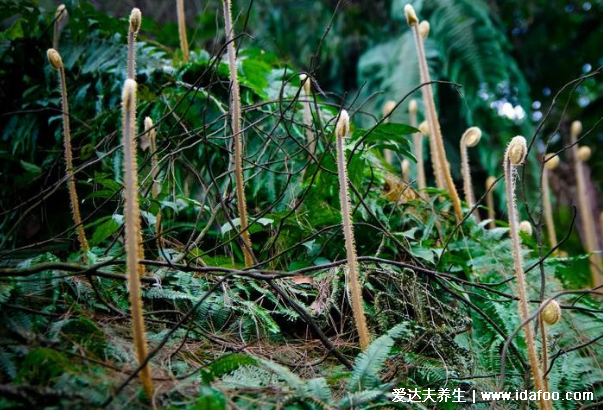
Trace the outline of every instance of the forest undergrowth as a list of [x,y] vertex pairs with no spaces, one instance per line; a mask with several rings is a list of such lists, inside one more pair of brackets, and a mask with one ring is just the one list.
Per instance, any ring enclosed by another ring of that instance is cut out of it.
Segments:
[[[383,95],[339,94],[322,89],[314,71],[292,66],[285,59],[259,47],[248,33],[249,11],[223,0],[216,11],[219,30],[213,50],[194,47],[183,18],[178,18],[178,47],[160,43],[168,31],[136,9],[124,19],[98,12],[87,2],[72,2],[54,12],[29,1],[0,4],[1,19],[14,19],[0,37],[0,84],[5,101],[1,118],[0,281],[0,408],[221,409],[280,409],[469,408],[468,402],[396,402],[393,389],[442,391],[487,392],[543,389],[550,392],[594,392],[593,400],[471,403],[471,408],[598,409],[603,392],[601,340],[601,264],[596,243],[579,255],[562,250],[576,223],[584,222],[576,208],[568,230],[552,234],[547,212],[548,178],[565,155],[585,163],[589,157],[577,147],[600,123],[584,130],[573,127],[573,144],[551,148],[547,157],[535,149],[544,123],[556,121],[547,114],[533,134],[499,144],[498,172],[486,182],[471,176],[470,155],[482,148],[480,128],[469,129],[461,140],[460,164],[444,140],[450,135],[440,124],[433,89],[448,88],[464,99],[463,84],[431,78],[423,48],[431,28],[408,8],[405,13],[418,51],[409,57],[421,79],[381,112],[368,109]],[[569,82],[556,96],[573,93],[582,81],[602,74],[599,69]],[[178,13],[185,13],[186,4],[178,0]],[[399,122],[396,112],[409,120]]]

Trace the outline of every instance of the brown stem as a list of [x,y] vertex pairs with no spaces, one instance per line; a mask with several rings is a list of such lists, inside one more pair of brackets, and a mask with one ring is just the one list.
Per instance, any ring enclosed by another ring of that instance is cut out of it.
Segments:
[[[505,180],[505,185],[507,197],[510,236],[512,247],[515,274],[517,279],[519,314],[522,323],[525,323],[523,328],[525,336],[529,360],[534,382],[535,390],[544,390],[532,327],[530,322],[526,323],[529,316],[529,309],[527,299],[527,295],[519,235],[515,190],[515,175],[517,166],[523,163],[527,149],[525,143],[525,139],[522,137],[515,137],[509,145],[505,154],[504,162]],[[540,400],[538,403],[540,410],[546,410],[547,406],[545,400]],[[523,151],[520,155],[514,155],[517,151],[513,152],[516,149]],[[519,141],[520,138],[524,141]]]
[[141,23],[141,13],[138,8],[134,8],[131,13],[130,17],[130,21],[128,33],[127,52],[127,78],[135,80],[136,60],[136,39]]
[[[422,94],[430,129],[430,138],[434,139],[430,145],[433,152],[437,152],[435,160],[438,161],[438,165],[441,173],[440,177],[443,181],[442,185],[446,187],[451,199],[457,220],[462,220],[463,215],[460,200],[450,172],[450,166],[447,160],[440,126],[435,107],[430,75],[427,64],[422,36],[420,35],[418,24],[410,25],[415,38],[421,76],[421,82],[425,84],[422,88]],[[436,182],[438,179],[438,173],[436,167]]]
[[183,0],[177,0],[177,9],[178,27],[180,43],[184,61],[189,62],[189,49],[186,30],[185,19],[185,14]]
[[576,177],[578,192],[578,201],[581,221],[584,234],[584,243],[586,250],[590,255],[589,262],[593,287],[598,287],[603,285],[603,275],[601,274],[602,264],[601,256],[598,252],[599,250],[591,206],[587,191],[584,173],[583,161],[579,157],[578,151],[577,138],[581,131],[581,125],[577,122],[573,122],[571,135],[572,151],[574,160]]
[[[481,137],[481,130],[476,127],[471,127],[465,132],[461,138],[460,144],[461,164],[461,168],[463,179],[465,199],[469,209],[473,209],[475,205],[475,200],[469,163],[468,148],[476,145]],[[476,210],[473,213],[475,218],[479,223],[479,215]]]
[[[349,118],[347,113],[342,109],[337,127],[336,138],[337,158],[338,174],[340,190],[340,198],[342,221],[346,250],[350,288],[351,304],[355,323],[359,338],[360,346],[362,350],[366,349],[370,343],[370,338],[365,316],[364,308],[362,300],[362,291],[359,280],[358,263],[353,230],[350,198],[348,189],[347,166],[345,158],[344,140],[348,133],[349,129]],[[340,126],[340,122],[347,122],[347,125]]]
[[306,75],[304,74],[300,76],[304,96],[304,100],[303,104],[304,110],[303,116],[304,120],[304,124],[306,128],[306,137],[308,145],[308,148],[311,154],[314,155],[316,151],[316,141],[315,136],[313,130],[313,122],[311,108],[312,93],[311,88],[311,79]]
[[[395,101],[391,100],[389,100],[384,104],[383,109],[383,116],[388,118],[385,118],[384,123],[389,123],[389,117],[392,113],[396,106],[396,105]],[[386,149],[385,148],[384,153],[385,160],[388,165],[392,165],[393,161],[393,154],[391,150],[390,149]]]
[[254,265],[254,259],[252,251],[252,244],[248,227],[248,222],[243,173],[242,158],[242,139],[241,122],[240,91],[236,63],[236,52],[234,42],[234,31],[232,26],[231,9],[231,4],[230,0],[223,0],[224,11],[225,29],[228,43],[227,50],[232,88],[231,105],[231,112],[233,136],[233,151],[235,170],[235,187],[240,224],[240,228],[243,245],[243,250],[246,267]]
[[486,203],[488,210],[489,228],[493,230],[496,226],[495,221],[495,213],[494,196],[493,192],[495,187],[493,187],[496,182],[496,177],[491,176],[486,179],[485,187],[487,191],[486,199]]
[[[138,195],[138,171],[135,140],[136,134],[136,82],[129,78],[125,83],[122,97],[123,121],[122,127],[123,137],[125,201],[124,211],[125,221],[125,233],[126,263],[132,322],[132,330],[137,360],[139,364],[143,362],[147,355],[147,346],[141,294],[140,277],[140,270],[144,271],[144,267],[140,262],[140,232],[141,228]],[[151,399],[153,392],[153,386],[149,365],[140,371],[140,378],[147,396]]]
[[[414,154],[417,161],[417,182],[419,190],[424,190],[426,187],[426,179],[424,166],[423,153],[423,137],[421,133],[414,133],[413,138]],[[416,128],[418,126],[416,102],[417,101],[413,100],[411,102],[413,109],[409,109],[410,119],[410,125]]]
[[61,26],[65,20],[67,16],[67,11],[64,4],[62,4],[57,7],[57,9],[55,13],[55,17],[53,31],[53,48],[57,51],[59,51],[60,36]]
[[551,249],[556,248],[558,243],[554,222],[550,195],[549,176],[548,170],[545,165],[542,174],[543,200],[543,208],[545,220],[546,227],[549,239]]
[[[149,141],[151,153],[151,174],[152,184],[151,193],[154,200],[158,199],[161,189],[158,179],[159,173],[159,166],[157,149],[156,138],[156,132],[154,128],[152,119],[150,117],[146,117],[144,122],[145,132]],[[160,206],[155,218],[156,218],[155,225],[155,232],[157,239],[157,245],[158,249],[162,249],[161,226],[162,218],[161,207]]]
[[[543,320],[542,315],[539,315],[539,326],[541,333],[542,340],[541,347],[541,356],[542,370],[543,376],[546,372],[548,367],[548,343],[547,339],[548,337],[548,333],[546,325]],[[543,381],[544,387],[546,391],[550,391],[549,379],[548,375],[543,377]]]
[[[429,97],[427,87],[431,92],[431,85],[422,86],[422,97],[424,106],[426,110],[425,114],[429,126],[429,130],[428,134],[430,154],[437,189],[444,189],[445,185],[439,154],[437,147],[436,136],[433,130],[432,120],[428,108],[428,101]],[[415,40],[419,63],[420,75],[420,79],[421,83],[425,83],[429,82],[429,73],[423,69],[424,53],[424,49],[423,38],[418,33],[416,26],[412,29]]]
[[81,216],[78,197],[76,189],[75,178],[73,171],[73,158],[71,142],[69,107],[67,94],[66,77],[63,63],[60,55],[55,49],[51,49],[47,52],[49,61],[54,68],[58,70],[59,74],[61,97],[64,143],[64,153],[65,159],[68,189],[72,214],[82,253],[82,257],[87,260],[86,252],[90,249],[87,240]]

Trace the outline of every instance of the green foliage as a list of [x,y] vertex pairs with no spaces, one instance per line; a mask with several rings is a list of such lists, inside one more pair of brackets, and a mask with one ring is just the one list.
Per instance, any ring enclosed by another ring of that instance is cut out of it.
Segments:
[[[409,408],[391,400],[392,388],[458,388],[491,391],[498,387],[504,343],[519,324],[514,298],[513,267],[506,227],[490,229],[470,218],[458,230],[446,193],[430,187],[419,194],[398,179],[398,161],[413,158],[406,101],[395,111],[391,122],[376,124],[384,100],[399,99],[419,84],[412,37],[402,25],[400,1],[391,5],[376,1],[365,16],[354,4],[333,19],[332,34],[324,39],[313,84],[311,129],[319,147],[312,158],[306,150],[307,132],[297,67],[309,68],[310,44],[331,21],[328,2],[293,3],[288,10],[260,1],[269,12],[264,20],[253,7],[249,21],[258,37],[251,46],[246,36],[237,39],[243,111],[246,191],[257,267],[244,270],[232,195],[228,65],[215,47],[215,20],[221,13],[211,7],[199,17],[204,27],[192,43],[208,46],[192,50],[190,64],[181,60],[173,24],[161,25],[144,15],[138,48],[139,118],[151,116],[157,127],[157,152],[139,150],[140,198],[147,275],[142,280],[149,350],[162,346],[150,361],[158,387],[152,406],[168,409],[336,409]],[[2,408],[99,408],[149,409],[136,378],[120,391],[116,389],[133,371],[136,363],[128,324],[129,296],[123,273],[122,156],[120,149],[120,97],[125,68],[125,20],[108,16],[82,1],[68,1],[69,23],[63,31],[60,50],[65,64],[71,109],[77,186],[92,248],[85,262],[75,250],[62,164],[62,136],[56,73],[47,67],[43,52],[49,45],[53,14],[31,0],[0,4],[0,19],[8,19],[0,38],[0,158],[0,227],[0,379],[5,386],[39,389],[47,398],[0,398]],[[484,1],[414,1],[420,16],[431,21],[432,33],[426,45],[433,77],[461,84],[460,95],[447,84],[435,87],[449,149],[464,125],[484,125],[486,149],[479,149],[481,171],[496,172],[505,140],[516,130],[530,131],[529,120],[515,123],[500,117],[490,104],[503,101],[529,108],[530,96],[525,76],[517,67],[501,24]],[[573,351],[572,346],[599,338],[601,302],[588,296],[568,293],[561,298],[564,319],[550,330],[551,388],[560,392],[593,390],[602,395],[601,355],[595,344]],[[352,132],[346,144],[363,298],[373,342],[364,353],[357,350],[347,288],[333,137],[334,120],[342,105],[352,113]],[[523,243],[532,310],[538,307],[541,267],[547,280],[545,296],[588,286],[587,258],[577,252],[570,257],[543,258],[536,240],[525,237]],[[525,343],[516,336],[505,358],[505,390],[524,390]],[[343,59],[361,50],[358,81],[364,87],[358,100],[339,98],[321,91],[322,83],[333,85],[328,90],[349,88],[339,72],[351,64]],[[323,345],[308,323],[308,316],[353,368]],[[266,33],[272,33],[292,56],[269,51]],[[153,181],[150,158],[157,153],[160,170]],[[394,164],[384,163],[384,148],[396,152]],[[400,201],[387,194],[395,188],[405,191]],[[160,183],[159,196],[151,196],[152,182]],[[161,236],[155,225],[161,212]],[[450,402],[441,408],[461,409]]]
[[394,338],[400,337],[401,334],[408,333],[407,324],[402,324],[393,328],[386,334],[380,337],[372,343],[365,352],[361,353],[358,357],[348,382],[347,389],[351,392],[356,392],[377,387],[379,386],[380,382],[379,374],[383,369],[384,362],[388,357],[395,342]]

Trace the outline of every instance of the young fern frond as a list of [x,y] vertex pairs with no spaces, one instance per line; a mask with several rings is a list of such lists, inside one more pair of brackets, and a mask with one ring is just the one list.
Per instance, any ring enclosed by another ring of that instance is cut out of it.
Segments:
[[66,167],[67,181],[70,199],[71,210],[77,233],[83,258],[87,260],[86,252],[90,249],[88,243],[85,232],[80,211],[78,196],[76,190],[75,177],[73,171],[73,158],[71,142],[69,107],[67,96],[67,92],[65,72],[63,62],[59,53],[54,49],[47,50],[47,57],[51,66],[59,72],[59,76],[61,96],[64,143],[64,152]]
[[136,38],[141,25],[141,18],[142,20],[141,11],[137,8],[133,8],[130,15],[129,24],[128,34],[127,53],[127,79],[131,79],[135,80],[136,62]]
[[421,21],[418,27],[419,33],[422,39],[427,39],[428,35],[429,37],[430,29],[430,25],[428,21]]
[[[515,192],[516,188],[515,179],[516,179],[517,167],[524,163],[527,153],[527,147],[525,138],[521,136],[516,136],[510,142],[505,153],[504,162],[505,185],[507,198],[510,238],[511,240],[515,274],[516,276],[519,301],[519,316],[523,324],[529,318],[529,311],[525,277],[519,235],[519,231]],[[527,348],[529,361],[533,378],[535,391],[544,389],[541,373],[541,369],[537,354],[532,324],[528,322],[523,326]],[[547,406],[544,400],[540,400],[538,403],[540,410],[546,410]]]
[[585,146],[578,147],[577,143],[577,139],[582,131],[582,125],[580,121],[574,121],[571,126],[571,134],[572,152],[574,159],[575,173],[577,184],[579,210],[584,234],[584,243],[586,250],[590,255],[589,258],[592,283],[593,287],[598,287],[603,285],[602,264],[602,259],[599,250],[591,204],[587,191],[583,163],[589,159],[591,155],[591,151],[589,147]]
[[548,303],[542,311],[541,315],[545,323],[550,326],[556,324],[560,320],[561,316],[561,308],[556,300],[552,300],[543,302],[543,303]]
[[[544,307],[539,316],[539,326],[541,330],[542,338],[541,352],[542,374],[544,375],[548,368],[548,335],[547,326],[551,326],[557,323],[561,317],[561,309],[557,301],[553,299],[554,300],[548,300],[543,302]],[[548,375],[543,377],[543,381],[546,391],[550,391],[549,382],[549,378]],[[552,409],[552,404],[549,403],[551,407]]]
[[[415,39],[420,69],[420,74],[421,82],[425,84],[422,88],[423,99],[430,130],[430,135],[433,140],[432,148],[437,154],[435,160],[439,161],[440,178],[440,184],[446,188],[450,196],[457,220],[461,220],[463,216],[460,200],[450,172],[450,167],[446,155],[439,121],[437,116],[431,83],[431,79],[428,68],[423,41],[429,33],[429,26],[424,23],[421,29],[419,28],[418,19],[414,9],[410,4],[405,5],[405,12],[408,24],[411,28]],[[438,179],[438,173],[436,167],[436,182]]]
[[68,14],[67,10],[64,4],[60,4],[57,8],[55,15],[53,30],[53,47],[58,53],[59,49],[60,37],[60,32],[64,21],[66,21]]
[[241,112],[240,91],[237,71],[236,58],[236,52],[234,42],[234,30],[232,26],[231,7],[231,0],[223,0],[224,15],[227,46],[231,85],[231,120],[233,135],[233,150],[235,173],[235,187],[240,224],[240,228],[245,264],[248,267],[253,265],[254,261],[251,238],[248,228],[248,222],[243,172],[242,157],[243,155],[241,121]]
[[519,231],[525,234],[530,237],[533,235],[533,228],[530,222],[526,220],[524,220],[520,222],[518,227]]
[[304,113],[303,111],[304,125],[306,130],[305,132],[309,151],[313,156],[316,151],[316,141],[315,136],[313,130],[313,122],[311,109],[312,91],[312,86],[311,79],[305,74],[300,74],[300,80],[302,87],[304,100],[303,103]]
[[[392,100],[387,100],[383,107],[383,117],[387,117],[384,122],[385,123],[389,122],[389,117],[392,113],[396,106],[396,102]],[[393,154],[391,150],[387,149],[384,152],[385,160],[388,165],[392,165],[393,161]]]
[[[460,146],[461,164],[464,186],[465,201],[471,210],[475,205],[475,198],[472,183],[469,164],[468,147],[475,147],[480,141],[482,133],[480,128],[476,127],[469,127],[461,137]],[[479,216],[477,212],[473,212],[475,217],[479,222]]]
[[[422,190],[426,188],[426,180],[424,167],[423,154],[423,138],[422,133],[414,133],[413,138],[414,154],[417,161],[417,180],[418,188]],[[416,100],[412,99],[409,104],[410,125],[414,127],[418,126],[417,114],[418,110],[418,105]]]
[[[150,117],[146,117],[144,121],[144,132],[148,141],[148,146],[151,152],[151,172],[152,184],[151,193],[154,200],[158,199],[161,189],[158,179],[159,169],[159,165],[156,140],[156,133],[152,119]],[[155,232],[157,239],[158,250],[162,248],[161,243],[161,226],[162,218],[161,209],[160,207],[156,215]]]
[[347,166],[345,156],[344,140],[348,136],[350,128],[349,119],[349,115],[345,110],[341,110],[336,126],[336,138],[338,177],[339,179],[341,212],[345,243],[348,268],[348,279],[350,286],[350,291],[351,303],[355,325],[359,336],[360,348],[364,351],[370,343],[370,338],[363,306],[362,297],[362,290],[360,285],[357,258],[352,219],[352,210],[348,188]]
[[[132,320],[132,330],[136,356],[139,364],[143,362],[147,355],[147,346],[141,292],[140,276],[141,267],[144,272],[144,268],[140,263],[140,232],[141,228],[138,195],[138,170],[135,139],[136,135],[136,91],[137,85],[135,80],[127,79],[124,84],[122,99],[122,129],[123,137],[125,200],[124,212],[125,222],[125,243],[127,278],[130,297],[130,305]],[[147,396],[152,398],[153,388],[149,364],[140,371],[140,378]]]
[[556,233],[550,195],[549,172],[552,171],[558,167],[560,161],[558,156],[554,154],[546,154],[544,157],[544,166],[542,174],[543,205],[543,209],[546,227],[548,234],[550,246],[552,249],[556,247],[558,243]]
[[181,49],[183,54],[183,58],[185,62],[189,62],[189,49],[186,30],[185,17],[184,5],[183,0],[177,0],[177,9],[178,27],[180,43]]
[[485,184],[485,188],[487,191],[486,199],[486,203],[488,210],[489,228],[492,229],[496,228],[495,219],[494,197],[493,193],[495,184],[497,180],[494,176],[489,176],[486,180]]
[[424,136],[429,136],[430,132],[429,125],[427,121],[424,121],[419,124],[418,128]]

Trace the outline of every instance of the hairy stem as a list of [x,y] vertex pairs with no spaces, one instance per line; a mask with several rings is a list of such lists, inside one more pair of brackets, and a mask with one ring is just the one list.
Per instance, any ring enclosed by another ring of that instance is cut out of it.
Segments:
[[226,37],[228,42],[227,51],[229,63],[231,86],[231,119],[233,134],[233,151],[235,170],[235,187],[240,224],[240,228],[243,245],[243,251],[246,267],[254,265],[254,258],[252,252],[252,244],[248,227],[248,222],[243,173],[242,158],[242,139],[241,122],[240,91],[236,63],[236,52],[234,42],[234,31],[232,26],[231,9],[231,4],[230,0],[223,0]]
[[[123,121],[122,125],[124,161],[125,205],[124,211],[125,221],[126,264],[132,321],[132,330],[136,356],[139,364],[143,362],[147,355],[147,347],[141,295],[140,274],[141,268],[144,272],[144,266],[140,264],[140,232],[141,228],[138,195],[138,170],[135,139],[136,135],[136,84],[134,80],[128,79],[125,83],[122,97]],[[140,378],[147,396],[152,398],[153,386],[150,370],[148,364],[140,373]]]
[[136,39],[141,23],[141,13],[138,8],[134,8],[131,13],[130,17],[130,21],[128,33],[127,50],[127,78],[135,80],[136,62]]
[[601,256],[598,252],[597,238],[596,236],[594,219],[592,213],[592,209],[586,186],[583,162],[579,157],[578,152],[577,138],[579,133],[576,127],[572,127],[571,142],[573,144],[572,151],[575,167],[575,173],[577,184],[579,211],[583,230],[585,238],[584,239],[586,251],[590,254],[589,258],[592,284],[594,288],[603,285],[603,278],[601,273],[602,265],[602,261]]
[[[434,96],[429,96],[431,89],[431,85],[422,86],[422,94],[423,104],[426,110],[425,116],[429,125],[429,135],[428,133],[430,154],[434,176],[437,188],[444,189],[445,185],[436,139],[436,134],[434,133],[433,120],[430,116],[430,112],[428,108],[428,100]],[[420,79],[421,83],[426,83],[430,81],[430,77],[426,63],[424,52],[423,38],[419,34],[416,24],[412,29],[415,40],[419,63],[420,75]],[[425,70],[423,67],[423,63],[425,60]]]
[[[504,160],[505,182],[508,210],[510,236],[514,263],[514,268],[517,280],[517,284],[519,300],[519,315],[522,323],[526,322],[529,315],[525,278],[519,235],[515,190],[515,175],[517,165],[513,165],[509,158],[509,150],[512,148],[508,148]],[[535,391],[544,389],[535,343],[533,330],[530,323],[526,323],[523,327],[525,336],[529,360],[533,378]],[[538,403],[540,410],[547,410],[545,401],[541,399]]]
[[[384,123],[389,123],[389,117],[392,113],[396,106],[396,102],[392,100],[388,100],[384,105],[383,110],[383,116],[388,118],[385,118]],[[393,154],[391,150],[389,149],[385,149],[384,151],[384,155],[386,162],[388,165],[392,165],[393,161]]]
[[[421,191],[426,188],[426,180],[424,167],[423,152],[423,137],[421,133],[414,133],[413,138],[414,154],[417,161],[417,181],[418,187]],[[409,110],[410,118],[410,125],[416,128],[418,126],[417,113],[416,108]]]
[[[360,286],[358,266],[352,221],[351,205],[348,187],[347,166],[345,158],[344,139],[347,135],[347,132],[337,132],[336,140],[338,173],[340,192],[340,200],[342,220],[346,250],[350,288],[351,303],[355,325],[358,333],[360,346],[362,350],[366,349],[370,343],[370,338],[365,316],[364,308],[362,300],[362,290]],[[343,110],[340,114],[340,122],[345,115],[347,119],[347,114]],[[341,127],[347,130],[349,127]]]
[[496,226],[495,221],[495,214],[494,195],[493,190],[494,192],[494,185],[496,181],[496,177],[491,176],[486,179],[485,187],[487,191],[486,199],[486,203],[488,210],[489,228],[493,230]]
[[67,16],[67,11],[64,4],[62,4],[57,7],[57,9],[55,13],[55,17],[53,29],[53,48],[57,51],[59,51],[60,36],[61,26],[65,20]]
[[66,166],[66,171],[68,175],[68,186],[74,221],[76,225],[77,232],[82,251],[84,253],[89,250],[89,246],[87,240],[81,216],[75,182],[75,177],[73,171],[73,163],[69,117],[69,110],[67,96],[67,92],[64,67],[60,67],[60,73],[62,102],[64,137],[65,156]]
[[[419,62],[421,82],[425,84],[422,88],[422,94],[430,130],[430,147],[432,152],[436,152],[435,159],[432,155],[432,161],[436,161],[434,169],[436,176],[436,181],[440,180],[439,185],[446,187],[451,199],[457,220],[461,220],[463,216],[460,200],[450,172],[450,166],[447,160],[440,126],[435,106],[432,87],[430,83],[431,80],[427,64],[422,36],[420,35],[418,25],[415,24],[411,26],[415,40]],[[438,167],[439,169],[439,178],[438,175]]]
[[303,105],[304,109],[303,116],[304,120],[304,124],[306,128],[306,133],[305,131],[309,151],[313,156],[316,151],[316,141],[315,136],[313,130],[313,121],[311,109],[312,92],[311,89],[311,79],[306,75],[300,76],[302,84],[304,99]]
[[183,55],[184,61],[189,62],[189,49],[186,30],[184,5],[183,0],[177,0],[177,9],[178,27],[180,43],[181,48]]
[[463,186],[464,190],[465,200],[469,208],[473,208],[475,204],[475,199],[472,187],[471,181],[471,177],[469,165],[468,152],[467,146],[466,146],[461,139],[460,149],[461,159],[461,167],[463,179]]
[[136,66],[135,58],[136,38],[136,34],[129,30],[128,36],[127,51],[127,79],[135,79],[135,64]]
[[[541,334],[542,341],[541,346],[541,356],[542,372],[543,376],[546,373],[548,365],[548,334],[547,327],[543,320],[542,315],[539,315],[538,322]],[[543,377],[543,384],[546,392],[550,390],[549,381],[549,376]],[[551,409],[553,405],[549,403]]]
[[[144,122],[144,131],[148,138],[151,152],[151,174],[152,184],[151,193],[154,200],[158,199],[161,189],[158,179],[159,171],[159,165],[156,140],[156,133],[152,119],[147,117]],[[161,227],[162,219],[161,206],[159,209],[156,215],[155,228],[155,232],[157,239],[157,248],[162,249]]]
[[[479,141],[481,137],[481,130],[476,127],[471,127],[465,132],[461,138],[460,143],[461,168],[463,179],[463,184],[465,199],[469,209],[473,209],[475,205],[475,200],[469,163],[468,148],[476,145]],[[479,222],[479,214],[475,211],[472,212],[477,221]]]
[[48,58],[53,68],[57,69],[59,74],[60,89],[61,95],[62,116],[64,139],[64,152],[66,168],[67,182],[73,219],[78,237],[83,259],[87,260],[86,252],[90,249],[87,240],[80,211],[78,198],[73,170],[73,158],[71,142],[69,106],[68,102],[65,70],[59,53],[51,48],[48,52]]
[[548,169],[545,167],[542,173],[543,204],[543,208],[545,220],[546,227],[549,239],[550,246],[553,250],[557,246],[558,242],[554,223],[553,214],[550,196],[549,177]]

